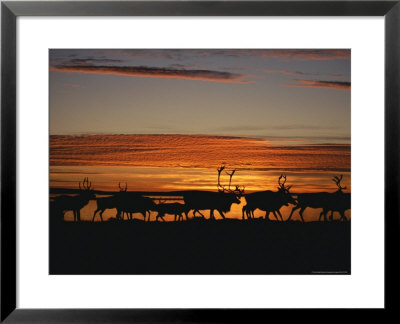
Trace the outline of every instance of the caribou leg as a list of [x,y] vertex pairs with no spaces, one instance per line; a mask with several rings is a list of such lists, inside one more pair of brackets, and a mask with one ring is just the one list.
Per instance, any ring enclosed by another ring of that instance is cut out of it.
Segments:
[[245,218],[245,214],[246,214],[246,218],[249,219],[251,219],[252,215],[251,214],[252,210],[249,209],[248,205],[246,205],[242,207],[242,217],[243,221]]
[[219,213],[224,220],[225,218],[225,216],[221,210],[218,210]]
[[80,210],[75,210],[74,213],[74,220],[75,222],[79,222],[80,220]]
[[265,217],[266,218],[264,219],[269,221],[269,217],[270,211],[266,211]]
[[[102,216],[104,212],[104,210],[101,210],[101,212],[99,214],[101,221],[102,223],[103,221],[103,217]],[[94,217],[93,220],[94,222]]]
[[303,213],[307,207],[302,207],[299,212],[299,215],[303,223],[304,223]]
[[116,220],[120,220],[121,218],[121,212],[123,216],[123,211],[117,210],[116,219]]
[[341,220],[342,220],[347,222],[348,220],[345,215],[344,212],[345,211],[341,211],[339,212],[341,216]]
[[[245,211],[247,220],[248,220],[252,218],[251,213],[251,211],[246,209]],[[244,213],[241,214],[243,214],[242,217],[244,220],[245,216],[244,218]]]
[[277,221],[279,221],[278,216],[277,218],[276,212],[277,211],[273,210],[273,214],[275,217]]
[[92,222],[94,222],[96,214],[96,213],[100,211],[99,215],[102,222],[103,220],[102,215],[104,212],[105,211],[101,209],[97,209],[94,213],[93,215]]
[[[328,217],[327,217],[329,210],[325,208],[323,208],[322,212],[320,214],[319,221],[321,221],[322,214],[324,217],[324,222],[328,221]],[[332,213],[331,216],[332,218]]]
[[214,209],[210,209],[210,220],[215,220],[214,213]]
[[280,210],[277,210],[277,212],[280,217],[282,222],[283,222],[283,218],[280,212]]
[[93,215],[92,222],[94,222],[96,213],[101,209],[97,209],[97,211],[96,209]]
[[200,214],[203,219],[205,219],[204,213],[203,215],[198,209],[194,209],[193,214],[193,218],[197,217],[195,216],[196,212]]
[[293,207],[289,216],[287,220],[288,221],[290,221],[295,210],[302,208],[300,206],[296,206],[294,207]]

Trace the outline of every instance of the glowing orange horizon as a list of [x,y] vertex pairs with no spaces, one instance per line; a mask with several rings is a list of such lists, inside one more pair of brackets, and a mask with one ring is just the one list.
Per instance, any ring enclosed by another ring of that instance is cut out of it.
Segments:
[[[299,192],[328,191],[335,191],[335,186],[331,179],[334,175],[345,174],[344,181],[350,190],[350,145],[272,145],[265,141],[246,138],[211,136],[154,135],[97,135],[93,136],[50,136],[50,186],[54,188],[76,188],[82,177],[89,176],[97,190],[118,191],[118,182],[127,182],[130,190],[139,191],[217,190],[217,167],[224,164],[228,170],[237,169],[231,185],[245,186],[247,192],[262,190],[276,190],[278,177],[282,173],[288,174],[288,185],[293,185],[293,191]],[[221,181],[226,187],[229,182],[229,176],[222,172]]]

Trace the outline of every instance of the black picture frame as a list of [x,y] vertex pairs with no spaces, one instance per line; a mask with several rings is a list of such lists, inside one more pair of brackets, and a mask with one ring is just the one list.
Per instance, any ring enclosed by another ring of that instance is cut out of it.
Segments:
[[397,268],[392,265],[396,257],[396,249],[399,245],[399,177],[399,166],[400,144],[399,140],[400,112],[400,1],[293,1],[129,1],[125,2],[113,1],[70,2],[66,1],[2,1],[1,6],[1,318],[1,322],[14,323],[42,322],[51,323],[77,323],[96,322],[109,323],[148,322],[233,322],[245,320],[247,322],[265,315],[266,310],[188,309],[53,309],[16,309],[16,161],[16,43],[17,39],[16,20],[18,16],[384,16],[385,20],[385,213],[385,310],[395,309],[397,305],[395,296],[398,280]]

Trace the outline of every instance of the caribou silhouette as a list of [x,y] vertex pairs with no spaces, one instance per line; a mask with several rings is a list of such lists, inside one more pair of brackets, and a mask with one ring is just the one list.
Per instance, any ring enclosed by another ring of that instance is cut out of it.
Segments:
[[297,194],[297,204],[292,209],[287,221],[290,221],[293,215],[296,210],[300,209],[299,214],[303,223],[304,221],[303,213],[306,208],[311,208],[318,209],[323,208],[319,218],[320,222],[323,215],[325,222],[327,219],[327,213],[331,210],[331,218],[332,220],[333,211],[336,211],[340,213],[342,219],[347,219],[344,215],[344,211],[350,208],[350,194],[344,193],[343,194],[342,190],[347,188],[341,186],[341,182],[343,178],[343,175],[339,176],[336,176],[332,179],[336,184],[338,188],[337,192],[332,193],[326,192]]
[[330,194],[328,198],[321,214],[320,219],[322,214],[324,215],[324,219],[326,220],[328,211],[331,211],[331,216],[330,214],[329,220],[333,221],[333,213],[338,212],[341,216],[340,220],[346,221],[348,220],[345,215],[345,211],[351,209],[351,193],[344,193],[343,190],[347,188],[340,185],[343,175],[339,176],[341,177],[336,176],[332,179],[335,183],[339,189],[334,193]]
[[159,220],[160,218],[164,221],[165,221],[164,217],[166,214],[173,215],[174,215],[174,221],[184,220],[183,219],[185,214],[186,220],[188,220],[189,207],[184,204],[178,203],[164,203],[166,202],[160,200],[158,204],[157,204],[155,208],[158,213],[156,216],[156,220]]
[[[321,192],[317,193],[307,193],[297,194],[297,202],[296,206],[293,207],[287,221],[290,221],[292,217],[294,212],[299,209],[300,209],[299,214],[302,221],[303,223],[304,221],[303,212],[308,208],[313,208],[317,209],[326,207],[327,202],[331,194],[327,192]],[[320,220],[323,213],[323,212],[321,212],[320,216]]]
[[218,174],[217,192],[205,191],[188,191],[183,193],[183,196],[185,204],[189,210],[193,210],[193,216],[194,218],[197,212],[205,219],[204,215],[199,210],[210,210],[210,220],[215,219],[214,212],[216,209],[221,216],[224,220],[225,218],[224,212],[225,213],[229,212],[233,203],[240,204],[240,198],[243,194],[244,188],[240,189],[239,186],[235,186],[235,189],[231,189],[231,184],[232,178],[237,169],[234,169],[231,173],[227,173],[230,178],[228,189],[221,185],[220,180],[221,173],[225,168],[225,166],[221,166],[218,170],[217,168]]
[[150,215],[151,211],[156,211],[156,205],[152,199],[148,197],[144,197],[144,196],[133,193],[131,194],[126,194],[120,196],[117,208],[117,219],[124,219],[124,213],[126,213],[128,219],[132,220],[132,214],[139,213],[143,215],[144,220],[145,222],[148,213],[148,221],[150,221]]
[[277,221],[284,221],[280,210],[282,206],[294,205],[287,220],[290,221],[295,211],[299,210],[300,220],[304,222],[303,212],[308,208],[315,208],[322,209],[318,220],[332,220],[335,212],[340,213],[340,220],[347,221],[345,211],[351,208],[351,194],[343,192],[347,187],[340,185],[344,175],[332,177],[338,188],[334,193],[325,192],[294,194],[290,193],[291,186],[286,186],[287,178],[285,174],[281,174],[278,179],[278,191],[269,190],[256,192],[248,194],[244,194],[244,186],[241,190],[238,185],[232,187],[232,179],[237,170],[235,169],[230,172],[224,171],[229,177],[229,182],[227,186],[221,185],[221,175],[226,166],[222,166],[217,169],[218,174],[217,191],[204,191],[196,190],[182,192],[184,203],[166,203],[160,199],[158,205],[152,199],[141,194],[127,191],[128,187],[126,182],[124,188],[118,183],[119,191],[112,196],[96,198],[91,183],[86,176],[81,184],[79,181],[79,194],[75,196],[64,195],[54,198],[50,203],[51,213],[57,215],[62,221],[66,211],[72,211],[74,215],[74,222],[80,222],[80,210],[92,200],[96,200],[98,208],[94,211],[92,221],[94,221],[97,214],[103,222],[103,212],[108,209],[117,209],[116,220],[123,220],[125,213],[127,219],[132,221],[132,213],[142,213],[144,221],[151,221],[151,211],[157,212],[156,221],[161,220],[165,221],[165,214],[174,215],[174,221],[188,220],[189,211],[193,209],[193,218],[197,213],[205,218],[201,211],[210,210],[210,220],[216,219],[214,215],[215,209],[224,220],[225,214],[231,210],[232,204],[241,204],[240,197],[245,196],[246,203],[242,209],[242,219],[253,219],[256,208],[266,212],[264,219],[268,220],[271,212]]
[[64,215],[66,211],[72,211],[74,216],[74,222],[80,222],[80,210],[90,202],[88,201],[95,199],[95,194],[94,194],[92,185],[89,181],[87,177],[85,177],[81,187],[81,182],[79,182],[79,192],[77,196],[69,196],[65,195],[54,198],[52,205],[53,208],[59,211]]
[[279,220],[276,214],[280,215],[279,216],[282,222],[283,220],[280,210],[282,206],[287,206],[290,204],[295,204],[296,202],[289,191],[292,186],[285,186],[286,181],[287,179],[285,174],[281,174],[278,180],[278,191],[273,191],[269,190],[263,191],[259,191],[255,192],[245,195],[246,204],[242,209],[242,219],[244,219],[246,214],[247,218],[254,218],[254,212],[257,208],[265,212],[265,219],[269,221],[269,214],[272,212],[276,219]]
[[127,183],[125,183],[125,187],[121,187],[121,186],[120,182],[118,185],[120,191],[112,196],[108,197],[96,198],[97,204],[97,208],[94,212],[92,220],[93,222],[95,219],[96,214],[99,212],[99,216],[101,220],[102,221],[103,221],[103,217],[102,216],[105,210],[110,209],[118,209],[120,202],[123,198],[124,197],[121,196],[126,195],[127,189]]

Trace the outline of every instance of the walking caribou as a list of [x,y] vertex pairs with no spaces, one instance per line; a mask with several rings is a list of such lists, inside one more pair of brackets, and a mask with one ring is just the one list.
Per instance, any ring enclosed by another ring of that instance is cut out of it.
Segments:
[[242,209],[242,218],[244,219],[246,214],[247,218],[254,218],[254,210],[259,209],[266,212],[265,219],[268,220],[270,215],[271,211],[278,221],[277,213],[283,222],[283,219],[279,209],[283,206],[287,206],[290,204],[295,204],[296,202],[289,191],[292,186],[286,186],[285,184],[287,180],[287,176],[282,173],[278,179],[278,191],[274,192],[269,190],[256,192],[245,195],[246,204]]
[[186,220],[188,219],[188,215],[189,209],[185,204],[179,203],[165,203],[160,201],[156,206],[155,208],[158,213],[156,216],[156,221],[160,218],[164,221],[165,221],[164,217],[166,214],[173,215],[174,215],[174,221],[184,220],[183,219],[185,214]]
[[225,219],[224,213],[226,213],[230,211],[232,204],[240,204],[240,197],[243,195],[244,189],[240,189],[239,186],[235,186],[235,189],[231,190],[231,181],[236,169],[230,173],[226,173],[229,175],[230,179],[228,189],[221,185],[220,180],[221,173],[225,168],[225,166],[221,166],[221,167],[217,169],[218,173],[218,182],[217,186],[218,190],[217,192],[207,191],[187,191],[183,193],[183,196],[185,204],[189,210],[193,210],[193,216],[195,217],[196,212],[197,212],[204,217],[199,210],[210,210],[210,220],[215,219],[214,212],[216,209],[221,217]]
[[85,177],[81,187],[81,182],[79,182],[79,192],[77,196],[70,196],[64,195],[54,198],[54,201],[52,203],[52,207],[56,210],[60,211],[64,215],[68,211],[72,211],[74,216],[74,222],[80,222],[80,210],[89,203],[90,200],[95,199],[95,194],[94,194],[92,185],[89,181],[87,177]]
[[96,214],[99,212],[99,214],[101,221],[103,221],[103,217],[102,216],[105,210],[110,209],[118,209],[119,202],[122,200],[122,195],[126,195],[127,189],[127,184],[126,182],[125,187],[121,187],[121,186],[120,182],[118,185],[120,191],[117,193],[109,197],[106,197],[96,198],[97,204],[97,208],[94,212],[92,220],[93,222],[95,219]]
[[130,193],[121,196],[118,202],[117,211],[117,219],[124,219],[124,213],[128,214],[126,218],[132,220],[132,214],[139,213],[143,215],[144,221],[146,221],[147,214],[148,212],[148,221],[150,221],[150,211],[156,211],[156,205],[152,199],[135,193]]
[[304,221],[303,213],[306,208],[322,209],[322,212],[320,214],[319,221],[324,215],[324,220],[327,221],[327,212],[332,211],[331,218],[334,211],[338,211],[341,215],[342,219],[347,219],[344,215],[344,211],[350,208],[350,194],[344,193],[343,194],[342,190],[347,188],[341,186],[340,182],[342,181],[343,175],[339,176],[341,177],[336,176],[332,179],[336,184],[338,188],[337,192],[331,193],[327,192],[311,193],[307,193],[297,194],[297,204],[292,209],[287,221],[290,221],[293,215],[296,210],[300,209],[299,214],[303,223]]
[[119,189],[121,190],[112,196],[108,197],[97,198],[97,208],[94,213],[92,221],[94,221],[96,215],[99,211],[100,220],[103,221],[103,212],[107,209],[117,209],[116,220],[124,219],[124,214],[126,214],[128,220],[132,220],[132,213],[141,213],[146,221],[147,214],[148,212],[150,220],[150,210],[154,210],[155,204],[152,199],[148,198],[136,193],[132,192],[127,192],[127,183],[123,188],[119,182]]

